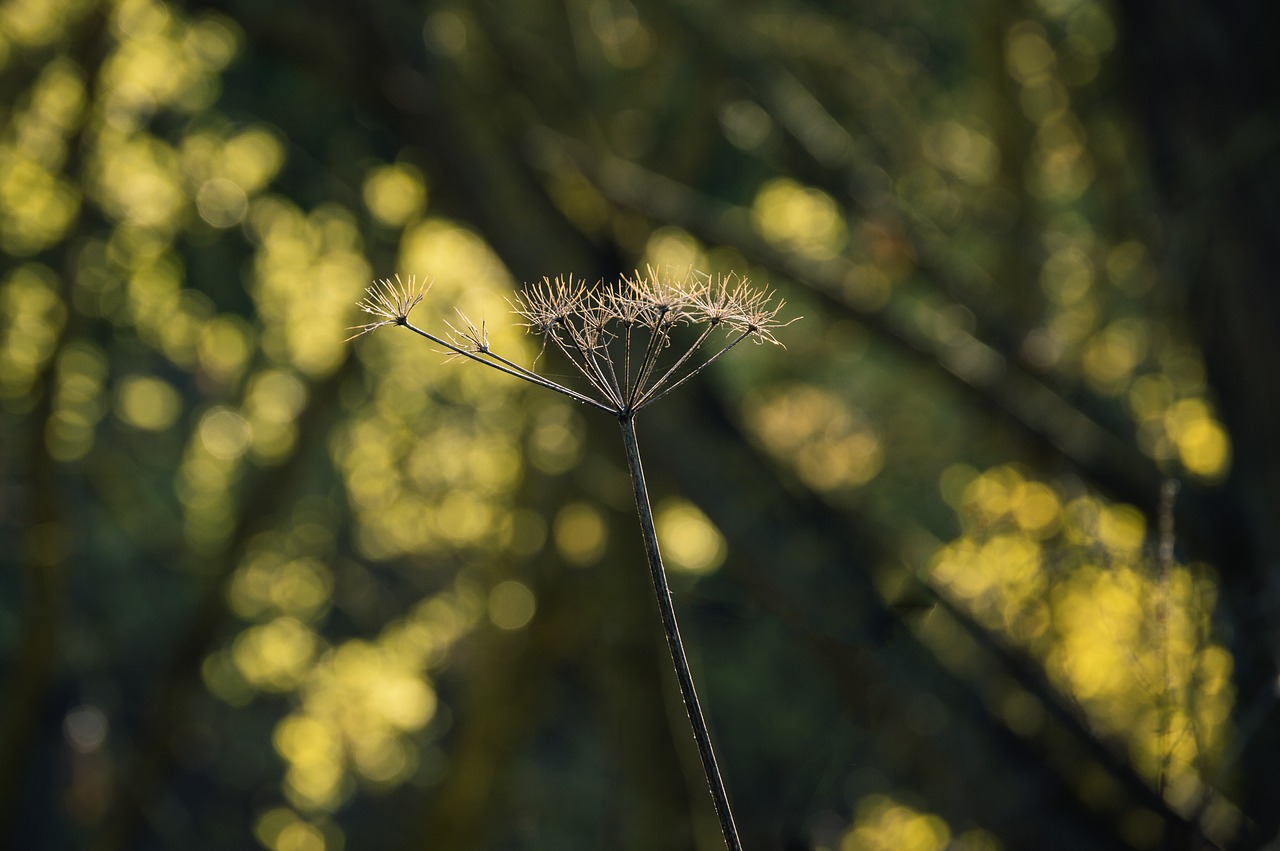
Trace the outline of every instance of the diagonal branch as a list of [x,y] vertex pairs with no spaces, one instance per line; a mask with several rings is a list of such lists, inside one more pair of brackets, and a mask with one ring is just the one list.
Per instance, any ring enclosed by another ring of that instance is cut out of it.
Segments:
[[[836,509],[754,448],[715,393],[685,394],[661,409],[663,417],[681,422],[684,440],[659,444],[659,462],[729,536],[742,544],[728,567],[753,590],[752,600],[766,610],[776,609],[788,623],[795,620],[808,640],[880,656],[882,666],[892,667],[900,637],[886,646],[883,633],[919,640],[905,612],[887,603],[872,585],[867,566],[899,564],[905,546],[901,530],[885,526],[865,511]],[[929,606],[935,606],[1010,680],[1041,703],[1075,756],[1072,762],[1004,756],[1010,770],[1024,771],[1029,764],[1058,777],[1064,789],[1079,789],[1079,767],[1090,762],[1111,777],[1126,800],[1158,814],[1172,837],[1198,842],[1191,847],[1216,847],[1226,841],[1170,806],[1124,756],[1094,734],[1087,721],[1049,679],[1038,662],[983,625],[942,592],[912,575],[904,578]],[[823,565],[799,578],[772,569],[775,564],[787,563],[795,528],[824,529]],[[976,704],[983,704],[982,678],[952,676],[932,652],[925,648],[914,664],[925,666],[925,684],[941,677],[974,694]],[[1038,735],[1012,737],[1017,749],[1051,754],[1062,747],[1048,728]],[[826,617],[802,596],[814,593],[806,586],[817,573],[829,577],[822,593],[837,600]],[[768,494],[766,503],[744,513],[733,494]],[[984,724],[1003,727],[1001,720],[982,710],[978,715]]]
[[1105,490],[1154,514],[1162,477],[1153,463],[1120,437],[1093,420],[1048,385],[966,330],[953,326],[940,335],[937,330],[946,311],[895,293],[883,307],[862,305],[847,293],[846,283],[853,265],[840,257],[818,262],[779,250],[755,235],[746,225],[745,211],[701,194],[684,185],[625,160],[592,151],[576,141],[546,131],[533,155],[547,172],[568,167],[579,169],[611,203],[661,222],[676,225],[708,243],[732,247],[750,261],[807,286],[830,311],[857,314],[859,321],[912,359],[930,361],[992,413],[1015,422],[1036,445],[1064,458]]

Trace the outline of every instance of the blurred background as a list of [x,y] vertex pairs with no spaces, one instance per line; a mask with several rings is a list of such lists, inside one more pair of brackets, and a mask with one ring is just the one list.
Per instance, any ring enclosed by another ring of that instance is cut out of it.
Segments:
[[985,0],[979,3],[678,0],[312,0],[4,0],[0,19],[0,846],[48,849],[702,849],[723,847],[658,625],[615,424],[392,328],[346,343],[365,286],[398,273],[435,281],[414,321],[442,333],[458,308],[487,325],[496,351],[554,374],[565,368],[514,323],[508,297],[546,274],[612,279],[646,265],[742,274],[786,300],[779,347],[744,345],[639,417],[640,439],[691,662],[748,850],[1275,848],[1280,780],[1277,652],[1280,647],[1280,300],[1273,270],[1280,211],[1275,23],[1265,3]]

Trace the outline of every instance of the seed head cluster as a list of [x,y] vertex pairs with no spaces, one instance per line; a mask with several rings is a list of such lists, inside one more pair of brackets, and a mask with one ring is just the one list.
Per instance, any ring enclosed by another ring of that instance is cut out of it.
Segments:
[[478,326],[459,312],[461,327],[450,324],[448,339],[440,338],[409,323],[409,314],[430,288],[418,284],[414,278],[377,281],[357,305],[376,319],[352,329],[357,337],[385,326],[400,325],[445,347],[450,354],[474,360],[619,416],[628,416],[669,393],[744,340],[780,344],[773,332],[795,320],[780,321],[777,317],[785,302],[734,274],[712,276],[692,270],[680,276],[649,267],[644,273],[592,285],[571,276],[542,279],[517,294],[511,304],[523,325],[543,339],[543,350],[554,347],[569,363],[590,389],[585,394],[511,361],[491,350],[484,321]]

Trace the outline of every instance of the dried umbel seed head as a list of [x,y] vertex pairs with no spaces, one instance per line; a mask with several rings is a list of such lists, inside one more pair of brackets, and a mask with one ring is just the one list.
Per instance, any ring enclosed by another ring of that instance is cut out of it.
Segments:
[[774,301],[774,292],[753,287],[749,280],[733,274],[710,276],[692,270],[682,276],[659,272],[651,267],[644,273],[637,272],[634,277],[623,276],[617,284],[598,283],[593,287],[572,278],[543,279],[516,296],[513,306],[531,330],[543,334],[576,334],[579,328],[605,329],[612,323],[624,328],[639,324],[662,334],[678,324],[724,325],[755,336],[757,342],[780,343],[771,332],[794,321],[780,322],[775,318],[785,304],[785,300]]
[[691,269],[682,277],[677,278],[669,273],[660,273],[650,266],[643,275],[638,272],[631,278],[623,277],[621,281],[622,292],[618,299],[629,301],[636,308],[639,322],[656,330],[669,328],[686,320],[694,296],[702,286],[698,274]]
[[[483,355],[489,353],[489,340],[486,322],[482,319],[478,328],[461,310],[454,308],[463,327],[459,328],[450,323],[446,323],[450,330],[450,341],[458,348],[470,353]],[[456,352],[449,352],[451,357],[459,356]]]
[[430,288],[430,283],[419,284],[413,275],[404,282],[397,273],[394,280],[388,279],[377,280],[366,290],[365,297],[356,304],[362,311],[379,318],[375,321],[347,329],[357,332],[348,341],[385,326],[408,324],[408,316],[414,307],[421,302]]
[[[516,295],[511,304],[530,331],[543,337],[543,348],[556,348],[590,387],[587,393],[576,391],[492,352],[484,322],[477,326],[459,312],[461,326],[450,325],[447,341],[410,324],[408,314],[427,292],[413,278],[377,281],[358,305],[377,320],[356,328],[356,337],[387,325],[401,325],[445,347],[451,355],[468,358],[617,415],[632,414],[684,383],[745,339],[779,344],[774,332],[789,323],[776,319],[785,302],[774,299],[774,292],[753,287],[747,279],[732,274],[712,276],[692,270],[679,275],[650,268],[608,284],[602,281],[593,286],[573,277],[543,278]],[[679,346],[673,334],[681,325],[695,329],[679,336]]]
[[570,275],[567,279],[558,277],[553,280],[544,277],[542,281],[526,288],[516,296],[513,306],[518,314],[527,320],[525,324],[533,331],[546,334],[553,333],[568,317],[573,316],[588,308],[593,303],[582,280],[575,281]]
[[722,323],[749,334],[758,343],[766,342],[781,345],[771,331],[796,321],[797,317],[781,323],[776,316],[785,305],[785,300],[779,299],[774,303],[775,292],[754,288],[747,279],[731,274],[719,275],[713,280],[708,280],[691,298],[691,310],[695,311],[699,320],[714,325]]

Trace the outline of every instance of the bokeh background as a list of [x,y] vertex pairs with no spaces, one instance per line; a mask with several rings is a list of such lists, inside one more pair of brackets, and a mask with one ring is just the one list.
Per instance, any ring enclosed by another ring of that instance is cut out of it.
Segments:
[[605,417],[445,354],[393,328],[346,343],[364,287],[398,273],[435,281],[414,320],[439,332],[459,309],[487,324],[496,349],[527,364],[540,355],[506,302],[520,284],[559,274],[606,280],[645,266],[738,273],[786,298],[779,347],[745,345],[640,417],[640,435],[685,637],[744,840],[749,850],[1274,848],[1280,816],[1280,712],[1276,707],[1280,609],[1280,302],[1273,272],[1280,215],[1278,64],[1270,4],[1245,2],[685,0],[311,0],[4,0],[0,23],[0,846],[28,849],[646,849],[722,848],[655,615],[616,426]]

